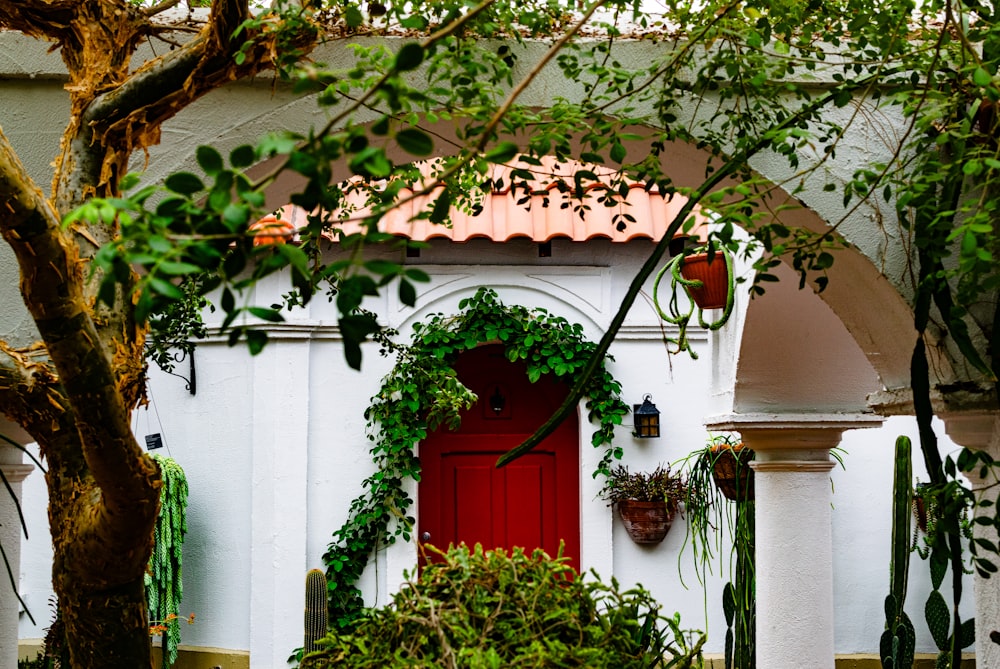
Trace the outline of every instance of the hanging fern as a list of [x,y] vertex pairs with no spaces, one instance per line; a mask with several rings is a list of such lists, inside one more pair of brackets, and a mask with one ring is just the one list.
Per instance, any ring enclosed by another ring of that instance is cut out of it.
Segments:
[[164,666],[172,666],[176,661],[180,636],[180,620],[178,612],[183,592],[182,579],[182,547],[187,528],[185,511],[187,503],[188,487],[185,475],[181,467],[171,458],[155,454],[151,457],[156,461],[160,469],[162,482],[160,511],[156,522],[154,550],[145,579],[149,616],[151,627],[162,634],[165,652]]
[[[412,451],[415,445],[439,425],[457,429],[461,412],[477,399],[459,380],[451,366],[459,354],[485,342],[501,342],[508,360],[526,362],[528,379],[534,382],[544,375],[553,375],[575,383],[597,345],[584,339],[582,326],[538,309],[502,304],[495,291],[483,287],[472,297],[459,302],[460,314],[432,316],[429,321],[415,325],[412,344],[404,347],[385,340],[384,346],[398,355],[398,362],[366,412],[372,454],[378,470],[364,482],[365,492],[352,502],[348,520],[335,534],[323,558],[327,566],[330,624],[336,628],[352,628],[364,606],[357,583],[374,550],[399,538],[409,542],[415,519],[408,514],[412,501],[404,487],[405,480],[420,478],[420,463]],[[621,387],[602,364],[586,385],[588,419],[596,424],[591,443],[604,451],[593,476],[608,475],[612,460],[622,458],[622,447],[613,444],[614,430],[629,411],[619,395]]]

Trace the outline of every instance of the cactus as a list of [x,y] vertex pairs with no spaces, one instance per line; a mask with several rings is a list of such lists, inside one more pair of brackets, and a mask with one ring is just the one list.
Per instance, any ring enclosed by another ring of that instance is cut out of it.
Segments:
[[[963,649],[973,644],[975,640],[975,623],[973,617],[958,624],[957,616],[955,620],[957,631],[953,631],[953,613],[940,590],[949,567],[949,557],[946,546],[939,540],[929,547],[929,561],[932,590],[925,604],[924,613],[927,626],[939,651],[935,664],[935,669],[953,669],[953,660],[958,654],[958,649]],[[934,499],[929,499],[927,509],[932,509],[938,504]]]
[[[931,593],[925,605],[925,619],[934,641],[939,651],[935,665],[935,669],[951,669],[954,640],[949,632],[951,627],[951,614],[948,605],[939,590],[935,588]],[[975,628],[974,617],[964,621],[960,626],[958,632],[959,637],[958,642],[959,648],[965,648],[973,644],[975,640]]]
[[304,640],[304,653],[312,652],[321,648],[316,642],[326,636],[328,629],[327,594],[327,584],[324,572],[319,569],[314,569],[307,572],[305,585]]
[[880,639],[880,656],[883,669],[908,669],[913,666],[915,645],[915,633],[913,625],[904,610],[909,564],[911,523],[912,487],[912,451],[910,439],[900,435],[895,444],[895,463],[893,489],[893,513],[891,543],[890,582],[890,592],[885,601],[886,628]]

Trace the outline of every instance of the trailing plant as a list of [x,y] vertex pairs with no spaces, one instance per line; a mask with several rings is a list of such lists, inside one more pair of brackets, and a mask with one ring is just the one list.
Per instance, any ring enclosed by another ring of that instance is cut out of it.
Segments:
[[[733,256],[726,247],[716,244],[711,244],[686,251],[671,258],[656,275],[653,287],[653,303],[658,315],[667,322],[678,326],[677,338],[665,337],[667,344],[677,346],[670,353],[688,352],[692,359],[697,359],[698,355],[691,347],[687,335],[687,330],[696,309],[699,326],[708,330],[718,330],[728,322],[734,305],[735,285]],[[712,261],[720,261],[716,256],[720,256],[726,267],[728,281],[726,302],[722,312],[716,320],[706,321],[702,310],[690,296],[690,289],[703,287],[703,282],[699,280],[690,280],[681,275],[681,270],[686,258],[693,253],[707,253]],[[660,283],[666,275],[670,278],[670,295],[664,310],[659,294]],[[684,307],[678,298],[682,291],[686,293],[688,298]]]
[[623,448],[613,443],[614,431],[629,410],[619,396],[621,387],[601,363],[596,373],[586,379],[582,374],[596,347],[583,336],[583,327],[539,308],[503,304],[494,290],[482,287],[471,297],[461,300],[457,315],[438,314],[414,326],[411,344],[404,346],[384,339],[383,352],[397,354],[397,364],[386,378],[365,414],[376,472],[362,483],[366,491],[352,502],[347,522],[334,533],[332,541],[323,557],[327,570],[331,624],[335,629],[353,625],[364,605],[356,585],[373,551],[400,538],[409,542],[414,520],[408,513],[412,500],[403,486],[407,480],[419,479],[420,465],[413,451],[415,445],[438,427],[458,428],[463,410],[471,406],[476,397],[459,382],[452,365],[457,356],[483,342],[500,342],[509,361],[524,361],[528,378],[533,382],[545,375],[554,375],[571,384],[584,383],[589,422],[596,424],[590,443],[604,451],[593,476],[608,475],[612,461],[621,457]]
[[[729,562],[730,579],[723,588],[722,601],[727,628],[724,660],[726,669],[753,669],[755,665],[755,632],[756,610],[754,553],[755,545],[754,502],[752,496],[745,494],[729,499],[715,482],[715,465],[719,459],[731,457],[730,448],[718,448],[722,446],[734,447],[743,441],[734,435],[712,435],[703,447],[692,452],[679,462],[687,477],[687,492],[684,502],[686,525],[686,535],[678,556],[679,571],[685,548],[689,546],[699,582],[704,585],[713,563],[718,558],[720,573],[723,569],[722,528],[726,528],[732,540]],[[737,467],[743,458],[736,457]]]
[[444,552],[428,547],[438,555],[396,594],[389,605],[367,612],[352,630],[333,630],[323,642],[323,649],[303,657],[302,669],[352,669],[392,667],[491,668],[508,667],[586,667],[596,669],[702,669],[703,632],[682,629],[679,614],[668,616],[641,585],[622,592],[614,579],[609,585],[577,573],[558,555],[554,560],[537,548],[529,557],[522,549],[486,551],[478,543],[472,551],[463,545]]
[[668,515],[672,516],[677,513],[686,495],[686,485],[683,477],[672,473],[669,466],[661,465],[651,472],[630,472],[626,466],[618,465],[607,475],[605,484],[600,493],[602,497],[612,503],[628,500],[643,501],[664,501],[667,505]]
[[[152,458],[159,466],[162,483],[160,494],[160,508],[154,532],[154,548],[145,580],[151,633],[162,635],[163,655],[163,667],[169,667],[176,662],[180,637],[180,624],[179,607],[183,594],[182,571],[183,556],[182,549],[187,528],[186,513],[188,486],[184,472],[178,463],[169,457],[153,454]],[[193,623],[193,615],[185,620]]]

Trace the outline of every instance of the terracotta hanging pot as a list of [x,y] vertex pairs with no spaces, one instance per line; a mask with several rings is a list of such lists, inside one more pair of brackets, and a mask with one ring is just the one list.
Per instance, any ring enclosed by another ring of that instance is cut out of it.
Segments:
[[616,503],[620,517],[627,532],[635,543],[647,545],[652,545],[660,543],[666,535],[672,524],[673,517],[668,511],[665,501],[649,501],[623,500]]
[[754,497],[754,472],[750,465],[755,453],[741,443],[734,446],[726,444],[720,444],[712,446],[712,475],[716,485],[726,498],[735,501],[752,501]]
[[253,236],[253,245],[256,246],[280,244],[284,244],[292,240],[294,236],[295,229],[292,223],[281,219],[272,214],[264,217],[250,225],[248,229]]
[[710,263],[707,253],[696,254],[685,257],[681,262],[680,273],[687,281],[696,280],[702,282],[702,287],[686,286],[687,291],[697,306],[703,310],[725,308],[728,299],[729,279],[727,264],[722,252],[716,251]]

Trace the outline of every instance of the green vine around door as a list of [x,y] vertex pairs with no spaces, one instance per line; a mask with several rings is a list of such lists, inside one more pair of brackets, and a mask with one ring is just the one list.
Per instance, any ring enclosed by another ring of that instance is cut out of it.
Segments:
[[[414,452],[415,445],[440,426],[457,429],[461,411],[473,405],[477,398],[459,382],[452,365],[459,354],[484,343],[502,343],[508,360],[524,360],[531,382],[551,373],[571,384],[577,381],[597,345],[584,338],[582,326],[538,308],[504,305],[492,289],[482,288],[472,297],[460,301],[458,315],[433,315],[428,321],[415,325],[411,343],[407,347],[383,339],[384,353],[396,352],[398,361],[365,413],[376,472],[363,481],[364,492],[352,502],[347,522],[336,532],[323,558],[327,568],[330,621],[333,628],[351,627],[363,609],[361,593],[356,585],[375,549],[395,542],[398,536],[409,542],[415,521],[408,513],[413,501],[404,487],[407,480],[420,480],[420,463]],[[593,476],[606,475],[613,460],[622,457],[622,447],[613,445],[614,430],[629,410],[620,397],[621,387],[602,364],[586,385],[588,420],[597,425],[591,445],[606,449]]]

